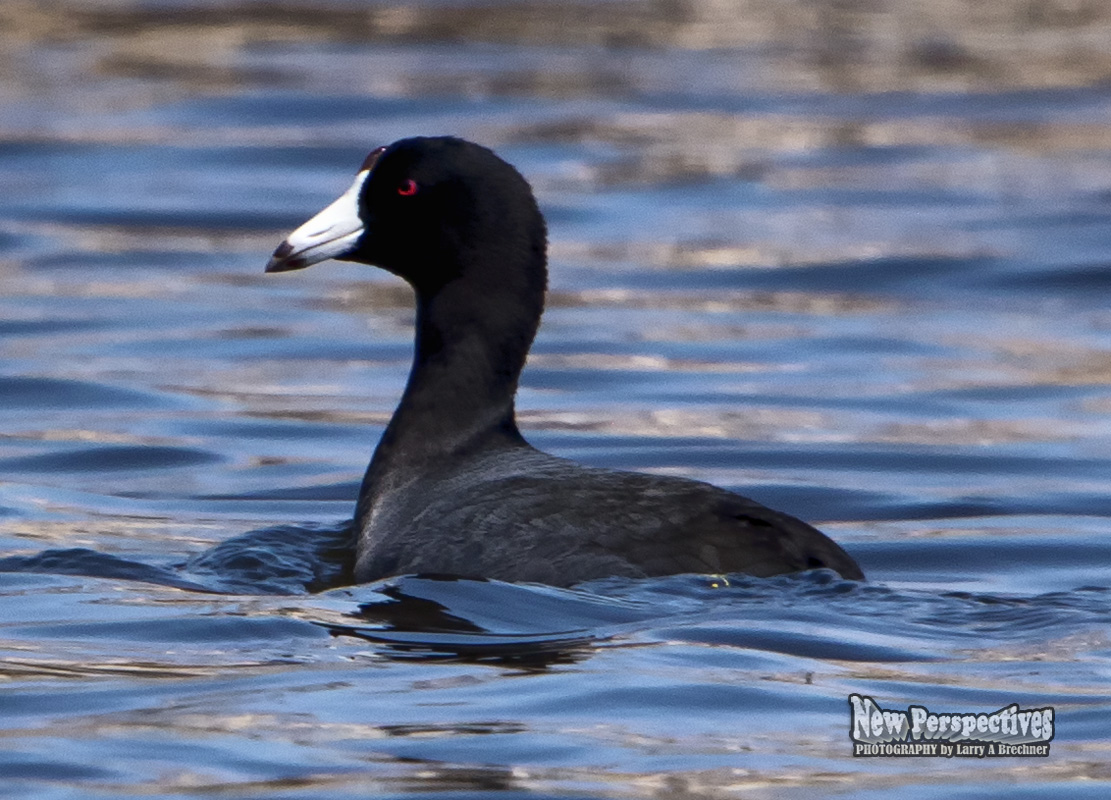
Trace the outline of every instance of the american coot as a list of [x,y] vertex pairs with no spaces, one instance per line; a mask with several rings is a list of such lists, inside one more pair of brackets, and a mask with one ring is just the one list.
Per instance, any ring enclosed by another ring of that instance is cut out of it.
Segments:
[[355,576],[361,582],[403,573],[436,572],[565,586],[600,577],[739,572],[761,577],[825,566],[850,579],[863,579],[859,566],[837,544],[806,523],[728,491],[692,480],[588,467],[538,451],[526,442],[515,423],[514,400],[520,374],[542,313],[546,282],[546,227],[528,182],[511,166],[484,147],[455,138],[409,138],[371,152],[349,189],[337,200],[291,234],[275,251],[266,272],[293,271],[330,258],[375,265],[404,278],[416,292],[415,360],[402,399],[378,445],[362,483],[355,516],[358,533]]

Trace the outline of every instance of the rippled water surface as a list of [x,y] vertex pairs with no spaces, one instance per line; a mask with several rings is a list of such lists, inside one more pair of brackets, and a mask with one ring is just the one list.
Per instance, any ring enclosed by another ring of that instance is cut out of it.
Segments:
[[[602,2],[98,2],[0,3],[0,622],[0,798],[179,797],[862,798],[1107,797],[1111,771],[1111,9],[1090,3]],[[523,429],[537,446],[587,463],[709,479],[818,524],[857,557],[870,580],[858,585],[821,572],[768,580],[713,576],[597,582],[571,590],[411,576],[369,586],[333,588],[359,478],[404,383],[411,349],[411,297],[403,284],[371,268],[330,262],[293,275],[263,276],[261,267],[280,238],[344,189],[369,148],[408,134],[459,134],[493,146],[533,182],[551,227],[551,296],[518,399]],[[870,695],[886,708],[988,713],[1009,704],[1056,708],[1056,735],[1048,758],[853,758],[848,694]]]

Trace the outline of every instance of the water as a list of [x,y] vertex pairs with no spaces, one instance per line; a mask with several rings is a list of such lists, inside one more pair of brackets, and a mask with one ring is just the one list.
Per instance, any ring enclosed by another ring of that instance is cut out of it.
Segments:
[[[220,3],[0,4],[0,182],[0,756],[2,798],[171,797],[703,798],[828,796],[930,798],[1030,797],[1097,798],[1108,794],[1111,445],[1111,61],[1102,6],[947,5],[936,20],[916,5],[645,3]],[[707,576],[597,582],[572,590],[417,577],[307,594],[337,581],[337,559],[360,476],[408,372],[412,315],[408,290],[371,268],[330,263],[287,276],[263,276],[264,261],[282,236],[342,191],[369,148],[407,134],[457,133],[493,146],[531,178],[551,226],[552,270],[548,311],[521,387],[521,423],[535,445],[588,463],[709,479],[819,524],[858,558],[870,581],[854,585],[822,572],[765,581]],[[886,708],[970,712],[1055,706],[1057,732],[1047,759],[852,758],[848,694],[870,695]]]

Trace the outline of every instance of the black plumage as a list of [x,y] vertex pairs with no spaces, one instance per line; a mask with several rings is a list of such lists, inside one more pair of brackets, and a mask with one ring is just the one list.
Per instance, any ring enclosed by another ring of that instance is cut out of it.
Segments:
[[293,270],[331,257],[379,266],[405,278],[415,289],[417,307],[415,360],[402,399],[376,450],[362,485],[356,513],[358,539],[355,578],[367,581],[402,573],[435,572],[564,585],[601,577],[740,572],[762,577],[825,566],[852,580],[864,578],[856,562],[828,537],[804,522],[712,485],[685,479],[587,467],[535,450],[520,434],[513,415],[517,382],[542,314],[546,280],[546,235],[544,221],[526,179],[490,150],[462,140],[447,137],[406,139],[371,153],[350,192],[281,243],[267,271]]

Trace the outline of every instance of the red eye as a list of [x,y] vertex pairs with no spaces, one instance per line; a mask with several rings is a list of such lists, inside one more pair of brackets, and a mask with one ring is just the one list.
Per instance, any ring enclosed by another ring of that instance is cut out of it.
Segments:
[[412,196],[416,194],[419,188],[417,183],[411,179],[407,179],[398,186],[397,191],[400,196]]

